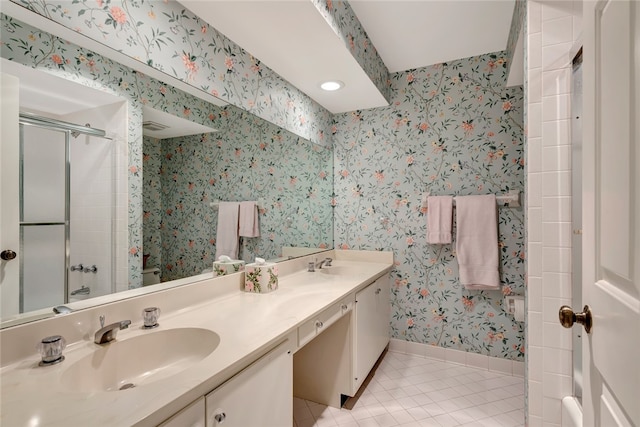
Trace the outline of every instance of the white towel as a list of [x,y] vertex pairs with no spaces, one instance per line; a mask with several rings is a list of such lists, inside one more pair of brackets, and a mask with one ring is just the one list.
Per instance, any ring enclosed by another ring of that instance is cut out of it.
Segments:
[[495,195],[468,196],[456,197],[456,219],[457,223],[456,244],[460,281],[467,289],[482,290],[496,290],[500,288],[498,243],[497,210]]
[[428,210],[427,217],[427,243],[432,244],[448,244],[452,242],[452,224],[453,200],[453,196],[428,196],[427,201]]
[[237,259],[238,253],[238,243],[239,237],[238,233],[239,209],[240,204],[237,202],[219,202],[218,217],[216,244],[216,260],[222,255],[228,256],[232,259]]
[[257,202],[253,201],[244,201],[240,202],[239,225],[239,236],[246,237],[258,237],[260,236],[258,215]]

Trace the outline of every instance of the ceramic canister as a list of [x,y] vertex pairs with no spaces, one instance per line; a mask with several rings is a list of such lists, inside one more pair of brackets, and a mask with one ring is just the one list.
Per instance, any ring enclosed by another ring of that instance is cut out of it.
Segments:
[[228,261],[217,261],[213,262],[213,273],[214,277],[221,276],[238,272],[243,271],[245,266],[245,261],[241,260],[230,260]]

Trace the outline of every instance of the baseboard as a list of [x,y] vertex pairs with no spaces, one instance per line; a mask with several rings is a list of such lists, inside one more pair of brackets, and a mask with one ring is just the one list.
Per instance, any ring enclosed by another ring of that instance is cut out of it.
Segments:
[[414,355],[466,366],[468,366],[520,377],[524,377],[525,367],[525,363],[523,362],[483,355],[475,353],[471,353],[455,349],[447,348],[420,343],[406,341],[392,338],[390,341],[389,351],[394,352]]

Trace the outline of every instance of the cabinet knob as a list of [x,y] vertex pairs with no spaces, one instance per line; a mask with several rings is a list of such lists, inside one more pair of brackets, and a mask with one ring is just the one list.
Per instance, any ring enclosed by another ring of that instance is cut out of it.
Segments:
[[223,412],[219,413],[214,415],[214,419],[218,424],[222,424],[225,420],[226,418],[226,414]]
[[318,320],[315,322],[315,326],[318,328],[322,328],[323,326],[323,322],[319,320]]
[[348,309],[348,308],[347,304],[342,304],[341,309],[344,311]]
[[381,290],[381,288],[377,288],[375,292],[376,295],[380,294]]

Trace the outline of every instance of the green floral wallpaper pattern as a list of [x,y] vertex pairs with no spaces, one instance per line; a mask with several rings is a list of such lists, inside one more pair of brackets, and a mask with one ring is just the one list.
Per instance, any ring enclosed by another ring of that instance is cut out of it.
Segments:
[[524,324],[516,322],[503,308],[503,294],[525,294],[523,209],[503,208],[499,211],[499,245],[501,257],[501,291],[468,291],[458,281],[455,245],[430,245],[426,243],[426,211],[421,205],[421,195],[426,192],[436,195],[467,195],[505,192],[510,189],[523,189],[523,91],[521,87],[506,89],[506,60],[504,51],[391,74],[391,106],[347,113],[335,117],[334,133],[335,197],[335,246],[344,249],[393,250],[396,266],[393,274],[391,334],[395,338],[516,360],[524,357]]

